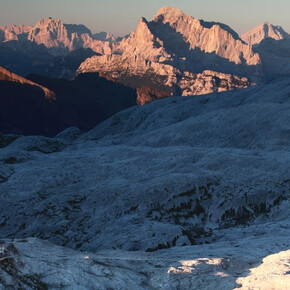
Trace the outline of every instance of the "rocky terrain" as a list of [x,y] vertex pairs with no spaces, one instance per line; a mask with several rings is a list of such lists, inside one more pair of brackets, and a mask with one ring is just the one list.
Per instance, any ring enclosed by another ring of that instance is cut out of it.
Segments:
[[[247,288],[250,283],[277,283],[278,276],[281,289],[287,284],[289,265],[289,250],[289,128],[288,124],[290,84],[289,79],[275,81],[271,84],[242,90],[183,98],[170,98],[122,111],[83,135],[76,129],[70,129],[53,138],[2,136],[0,199],[0,222],[2,238],[14,238],[36,237],[64,247],[95,253],[72,252],[38,240],[16,241],[15,245],[19,253],[15,255],[14,265],[1,265],[1,282],[4,287],[21,276],[35,277],[34,281],[55,287],[78,284],[89,289],[96,285],[101,289],[112,286],[114,282],[119,283],[121,289],[125,289],[124,279],[143,289],[157,288],[166,289],[191,288],[216,285],[222,289],[232,289],[241,285]],[[100,271],[90,274],[90,284],[73,275],[67,280],[55,278],[54,263],[64,263],[62,259],[67,260],[66,273]],[[17,274],[16,278],[7,267],[13,267]],[[125,251],[135,251],[131,255]],[[105,277],[111,277],[110,282]]]
[[32,27],[24,25],[9,25],[7,26],[0,26],[0,40],[1,42],[13,40],[22,40],[26,38],[29,32],[32,28]]
[[256,45],[262,42],[264,39],[269,38],[276,40],[289,39],[290,39],[290,35],[280,26],[276,26],[268,22],[266,22],[245,33],[241,35],[241,39],[243,40],[250,45]]

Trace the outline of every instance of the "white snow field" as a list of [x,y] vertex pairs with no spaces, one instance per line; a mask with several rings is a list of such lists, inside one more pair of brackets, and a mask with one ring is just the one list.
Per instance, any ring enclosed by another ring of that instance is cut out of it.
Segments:
[[3,289],[21,288],[26,289],[65,289],[235,289],[289,289],[290,261],[290,200],[290,79],[280,79],[266,86],[260,86],[243,90],[192,97],[176,97],[157,101],[141,107],[135,107],[119,113],[82,136],[77,129],[70,128],[55,138],[35,137],[0,136],[0,151],[0,238],[11,242],[9,247],[13,258],[0,263],[0,284]]

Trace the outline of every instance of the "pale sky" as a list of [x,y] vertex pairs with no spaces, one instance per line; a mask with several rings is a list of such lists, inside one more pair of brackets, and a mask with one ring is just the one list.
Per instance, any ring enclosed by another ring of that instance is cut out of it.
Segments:
[[65,23],[84,24],[94,32],[105,31],[118,35],[124,35],[135,29],[141,15],[150,21],[161,6],[167,5],[179,8],[184,12],[196,18],[212,21],[224,22],[240,34],[266,21],[276,25],[280,25],[290,34],[290,0],[185,0],[176,1],[172,0],[0,0],[0,25],[17,24],[22,24],[33,25],[42,18],[47,17],[59,18]]

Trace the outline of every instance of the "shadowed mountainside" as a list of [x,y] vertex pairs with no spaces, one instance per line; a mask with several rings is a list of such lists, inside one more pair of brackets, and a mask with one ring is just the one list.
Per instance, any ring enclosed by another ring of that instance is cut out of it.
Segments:
[[30,79],[25,79],[1,67],[0,74],[0,132],[21,134],[28,135],[40,135],[53,136],[66,128],[73,126],[80,128],[82,130],[88,130],[118,111],[127,108],[136,104],[136,91],[124,86],[110,82],[96,75],[83,75],[72,81],[57,79],[50,79],[34,75]]

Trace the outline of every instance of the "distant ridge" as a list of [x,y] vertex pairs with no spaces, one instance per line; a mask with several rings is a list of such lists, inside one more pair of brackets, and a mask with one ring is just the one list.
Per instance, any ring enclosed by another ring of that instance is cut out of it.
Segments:
[[264,22],[264,23],[241,35],[241,37],[244,41],[250,45],[254,45],[258,44],[265,39],[269,37],[275,40],[290,39],[290,35],[280,26],[276,26],[268,22]]
[[39,45],[43,45],[54,55],[62,55],[80,48],[89,48],[98,53],[104,54],[111,53],[112,49],[112,43],[120,40],[109,34],[104,33],[93,35],[89,28],[81,24],[64,24],[60,19],[49,17],[42,19],[32,27],[23,25],[18,25],[0,26],[0,42],[15,40],[16,41],[27,41],[35,43]]

